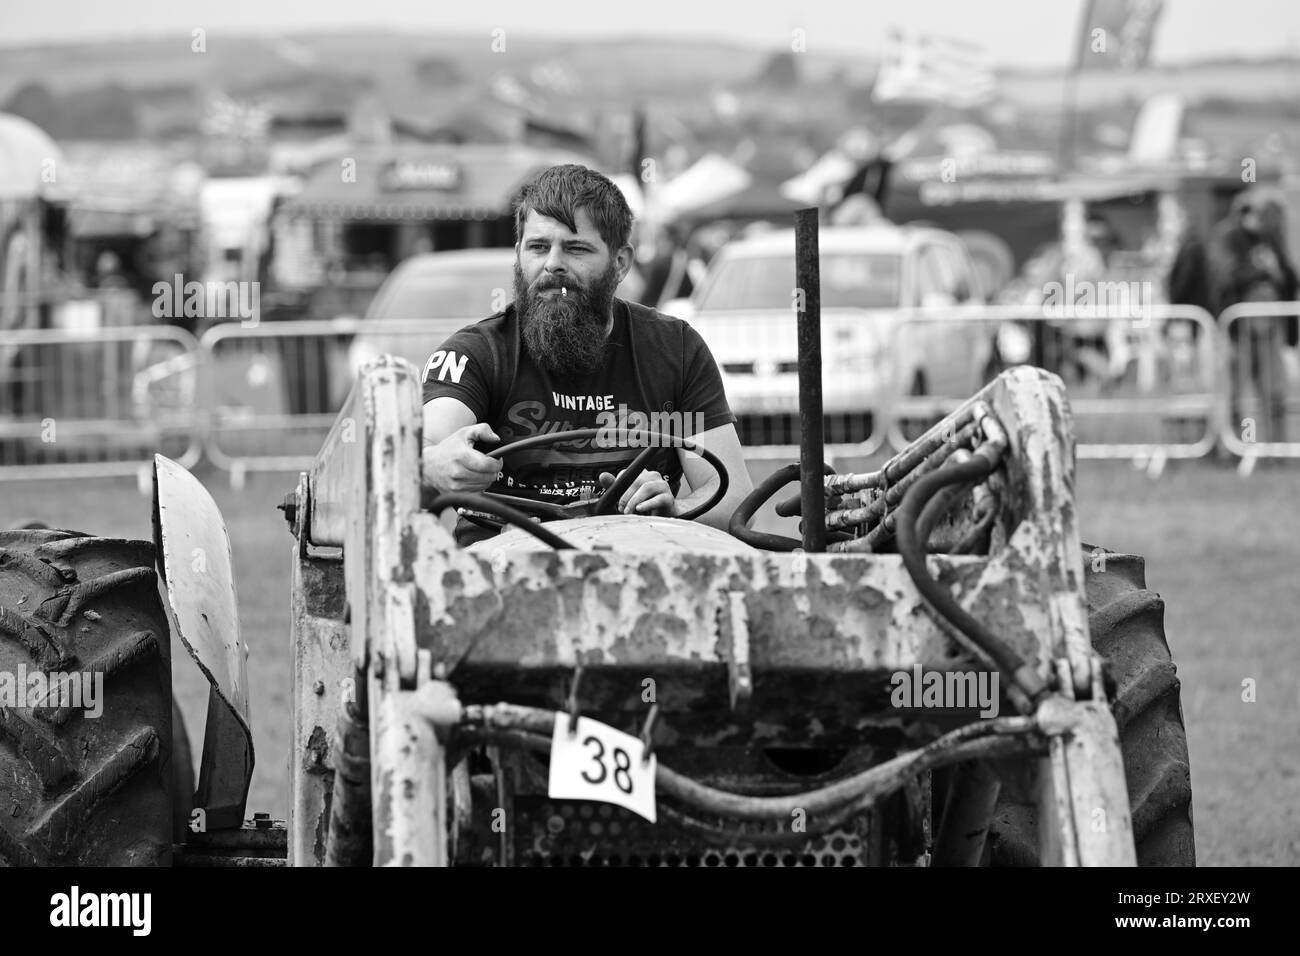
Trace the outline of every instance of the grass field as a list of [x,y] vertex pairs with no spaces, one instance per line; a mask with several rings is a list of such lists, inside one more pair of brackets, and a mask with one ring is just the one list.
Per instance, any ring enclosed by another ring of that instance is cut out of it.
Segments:
[[[1166,599],[1166,628],[1183,683],[1183,703],[1190,743],[1198,856],[1202,865],[1300,865],[1300,814],[1295,798],[1300,784],[1300,670],[1300,589],[1296,583],[1296,544],[1300,541],[1299,470],[1263,468],[1246,480],[1232,470],[1205,462],[1173,466],[1156,482],[1124,463],[1080,462],[1077,489],[1084,541],[1147,556],[1148,585]],[[286,813],[289,714],[288,579],[291,538],[275,506],[294,485],[294,475],[255,475],[236,493],[220,473],[201,474],[226,517],[234,551],[243,631],[250,648],[249,673],[257,762],[248,808]],[[130,480],[0,483],[0,528],[33,520],[103,535],[149,538],[149,504]],[[175,647],[175,679],[190,732],[201,729],[207,690],[195,666]],[[1255,703],[1242,700],[1245,680],[1255,681]]]

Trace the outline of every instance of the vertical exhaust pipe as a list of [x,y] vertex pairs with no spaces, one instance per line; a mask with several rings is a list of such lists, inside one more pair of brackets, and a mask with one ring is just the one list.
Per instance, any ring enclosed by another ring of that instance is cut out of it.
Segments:
[[795,214],[796,252],[796,287],[795,303],[797,328],[800,437],[800,476],[803,548],[807,553],[826,551],[822,369],[820,326],[819,228],[817,208],[799,209]]

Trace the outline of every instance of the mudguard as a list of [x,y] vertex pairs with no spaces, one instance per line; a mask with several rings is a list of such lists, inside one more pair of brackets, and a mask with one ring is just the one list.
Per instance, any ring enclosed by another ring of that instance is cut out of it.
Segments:
[[240,635],[230,544],[222,516],[208,491],[183,466],[161,455],[155,455],[153,526],[160,573],[165,583],[168,608],[177,635],[211,686],[193,820],[208,830],[242,826],[254,761],[254,753],[249,712],[246,651]]

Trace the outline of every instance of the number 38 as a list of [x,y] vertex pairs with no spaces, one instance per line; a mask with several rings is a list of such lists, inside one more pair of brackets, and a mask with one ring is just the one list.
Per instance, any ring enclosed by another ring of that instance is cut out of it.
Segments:
[[[631,759],[627,752],[618,746],[612,750],[614,763],[613,780],[616,787],[625,794],[631,794],[633,789],[632,779],[630,773]],[[583,739],[583,747],[594,743],[597,751],[591,756],[599,772],[597,776],[589,776],[588,771],[582,771],[582,779],[593,785],[598,785],[605,781],[608,771],[604,761],[606,750],[602,741],[593,735]]]

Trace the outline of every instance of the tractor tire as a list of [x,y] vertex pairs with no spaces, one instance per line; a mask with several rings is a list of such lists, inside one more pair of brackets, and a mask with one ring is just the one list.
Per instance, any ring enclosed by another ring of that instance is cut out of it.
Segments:
[[[1092,645],[1105,662],[1106,682],[1119,732],[1137,856],[1138,866],[1195,866],[1190,768],[1178,677],[1164,632],[1164,601],[1155,593],[1146,589],[1144,559],[1136,555],[1112,553],[1085,545],[1084,565],[1087,606]],[[1036,809],[1023,792],[1004,784],[1003,795],[995,811],[986,848],[987,861],[994,866],[1039,866]]]
[[[0,693],[0,865],[51,866],[171,865],[173,820],[172,714],[169,627],[157,588],[153,546],[150,542],[97,538],[78,532],[43,529],[0,532],[0,682],[9,676],[9,694]],[[17,674],[88,674],[93,700],[46,700],[64,707],[42,706],[19,686]]]

